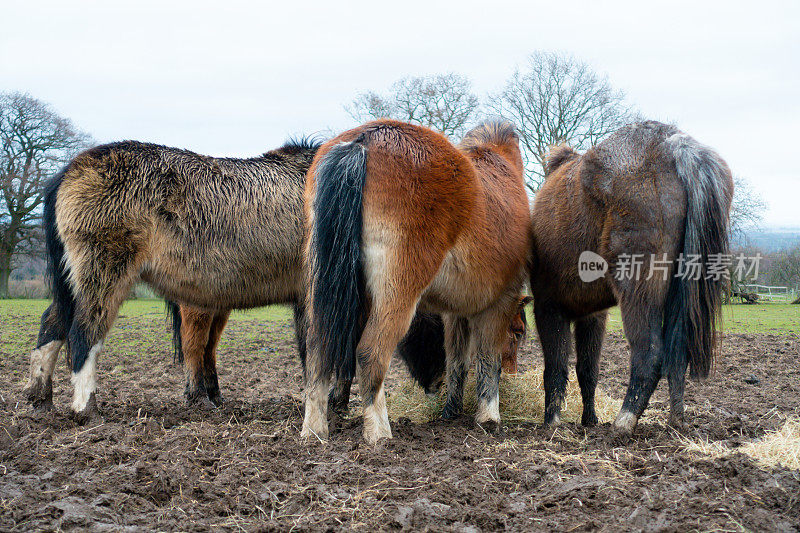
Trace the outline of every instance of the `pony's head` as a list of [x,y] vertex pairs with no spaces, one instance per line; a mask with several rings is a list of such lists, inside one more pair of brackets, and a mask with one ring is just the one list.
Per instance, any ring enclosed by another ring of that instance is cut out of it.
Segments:
[[546,177],[564,164],[580,156],[581,155],[567,144],[550,146],[544,160],[543,165]]
[[463,151],[492,150],[499,152],[518,169],[522,171],[523,165],[521,153],[519,146],[519,137],[513,124],[506,121],[489,121],[481,124],[466,133],[459,146]]
[[508,342],[504,345],[501,357],[501,365],[503,372],[510,374],[517,374],[517,358],[519,347],[524,341],[527,335],[527,320],[525,306],[533,300],[528,296],[524,296],[519,298],[518,306],[510,325]]

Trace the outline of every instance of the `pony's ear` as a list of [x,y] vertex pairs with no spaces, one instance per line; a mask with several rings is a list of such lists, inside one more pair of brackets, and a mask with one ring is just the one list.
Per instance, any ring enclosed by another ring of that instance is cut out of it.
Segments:
[[556,146],[552,146],[549,148],[544,160],[544,165],[545,175],[549,175],[566,162],[571,160],[579,156],[579,153],[566,144]]

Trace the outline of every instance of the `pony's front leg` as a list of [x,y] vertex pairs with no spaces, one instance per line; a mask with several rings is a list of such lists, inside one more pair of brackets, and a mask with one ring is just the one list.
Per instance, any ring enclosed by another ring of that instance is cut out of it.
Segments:
[[443,316],[447,367],[447,399],[442,412],[442,419],[453,419],[461,415],[463,408],[463,393],[464,383],[467,377],[470,364],[477,346],[470,346],[470,330],[468,320],[450,315]]
[[491,352],[479,350],[477,358],[476,373],[476,390],[477,402],[476,423],[487,426],[494,431],[500,426],[499,399],[499,383],[501,371],[501,361],[499,352]]
[[472,329],[478,340],[476,374],[476,390],[477,402],[476,423],[483,425],[487,425],[489,429],[496,430],[500,428],[499,396],[499,385],[501,370],[501,354],[510,326],[510,318],[515,310],[506,310],[504,306],[497,306],[487,311],[481,316],[472,320]]

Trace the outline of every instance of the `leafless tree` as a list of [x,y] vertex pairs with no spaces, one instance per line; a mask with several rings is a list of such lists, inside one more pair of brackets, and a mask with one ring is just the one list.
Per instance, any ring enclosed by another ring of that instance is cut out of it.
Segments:
[[569,56],[546,52],[536,52],[530,56],[524,69],[517,69],[500,92],[489,97],[486,107],[494,113],[514,122],[519,130],[527,171],[527,185],[534,192],[541,186],[544,176],[542,161],[550,146],[563,143],[567,143],[577,150],[585,150],[622,126],[637,118],[626,105],[624,92],[613,88],[607,78],[594,72],[588,64]]
[[732,242],[736,245],[742,246],[747,245],[746,231],[757,228],[761,220],[766,209],[766,204],[762,196],[756,191],[753,188],[749,181],[743,177],[738,175],[734,175],[734,195],[730,215],[731,237]]
[[77,130],[69,120],[58,115],[46,104],[26,94],[15,93],[0,93],[0,140],[2,144],[0,151],[0,297],[8,297],[8,280],[13,267],[12,258],[22,254],[34,254],[41,250],[41,231],[40,224],[44,182],[79,150],[87,146],[91,141],[89,136]]
[[777,285],[792,287],[800,287],[800,245],[797,245],[792,248],[786,249],[778,252],[773,260],[770,271],[770,282]]
[[393,84],[388,94],[384,95],[371,91],[359,94],[349,106],[345,106],[346,111],[358,122],[381,118],[392,118],[422,125],[435,129],[452,138],[460,138],[477,118],[480,106],[479,98],[471,91],[471,82],[467,78],[457,74],[451,73],[441,75],[403,78]]

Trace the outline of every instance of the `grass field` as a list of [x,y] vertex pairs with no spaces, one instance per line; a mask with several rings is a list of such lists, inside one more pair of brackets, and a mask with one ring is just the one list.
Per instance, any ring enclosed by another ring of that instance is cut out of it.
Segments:
[[[770,303],[755,305],[723,305],[723,327],[726,332],[735,333],[761,333],[780,334],[800,332],[800,305]],[[271,306],[236,312],[231,315],[231,321],[254,320],[262,322],[281,322],[291,318],[292,312],[288,306]],[[37,299],[8,299],[0,301],[0,318],[9,314],[41,314],[49,304],[49,300]],[[165,313],[163,301],[155,299],[127,300],[120,312],[120,316],[136,316],[153,315],[154,318],[163,317]],[[608,328],[611,332],[623,329],[619,307],[613,307],[609,315]],[[533,324],[532,314],[529,310],[529,323]]]

